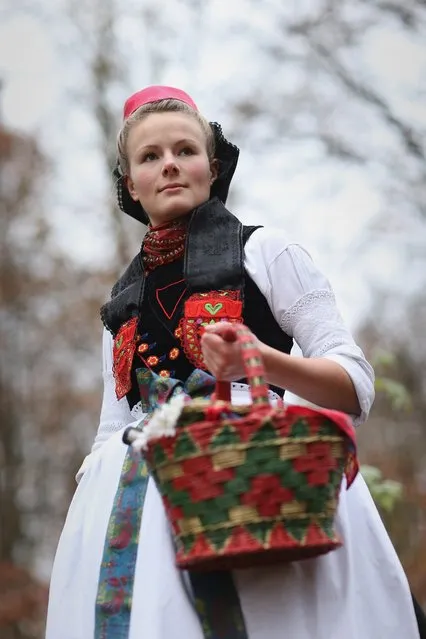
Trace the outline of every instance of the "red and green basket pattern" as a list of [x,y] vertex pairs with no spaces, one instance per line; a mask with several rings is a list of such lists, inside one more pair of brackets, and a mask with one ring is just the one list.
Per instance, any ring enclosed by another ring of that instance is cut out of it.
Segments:
[[316,410],[299,406],[270,406],[261,357],[247,328],[241,327],[237,331],[243,350],[253,403],[246,406],[235,406],[221,398],[224,394],[229,396],[229,389],[222,382],[218,383],[215,400],[196,399],[185,405],[178,421],[175,436],[150,440],[146,454],[147,463],[159,489],[175,538],[178,567],[201,570],[234,569],[313,557],[333,550],[342,544],[334,529],[334,521],[343,475],[347,475],[349,487],[357,472],[353,425],[348,417],[338,411]]

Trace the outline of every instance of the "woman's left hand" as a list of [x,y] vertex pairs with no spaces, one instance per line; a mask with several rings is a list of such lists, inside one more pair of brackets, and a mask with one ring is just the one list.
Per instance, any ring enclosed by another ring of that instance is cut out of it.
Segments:
[[242,351],[241,346],[237,340],[236,325],[228,322],[219,322],[207,326],[201,340],[202,351],[206,367],[217,380],[231,382],[245,377],[245,371],[242,356]]

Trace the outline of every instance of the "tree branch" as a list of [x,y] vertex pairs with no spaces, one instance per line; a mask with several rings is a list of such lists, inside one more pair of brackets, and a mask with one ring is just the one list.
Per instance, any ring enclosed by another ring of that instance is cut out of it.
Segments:
[[348,73],[341,63],[335,58],[325,46],[311,38],[308,43],[312,49],[328,68],[335,77],[353,94],[362,100],[371,104],[380,112],[383,118],[398,134],[408,153],[417,159],[422,161],[426,161],[426,152],[421,140],[416,135],[412,128],[395,115],[386,101],[370,88],[358,81]]

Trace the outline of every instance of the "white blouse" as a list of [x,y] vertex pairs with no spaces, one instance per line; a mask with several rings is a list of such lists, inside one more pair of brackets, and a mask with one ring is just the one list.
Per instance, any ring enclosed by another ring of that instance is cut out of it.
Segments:
[[[322,357],[334,360],[346,370],[354,385],[362,412],[353,419],[356,425],[366,420],[374,398],[374,371],[366,360],[362,351],[355,343],[338,310],[333,292],[327,279],[315,266],[310,256],[300,245],[287,241],[283,233],[260,228],[251,235],[245,246],[245,269],[265,297],[277,322],[286,333],[294,338],[304,357]],[[112,370],[112,335],[104,328],[103,339],[103,368],[104,390],[99,428],[92,449],[92,454],[115,432],[123,428],[140,416],[140,403],[131,412],[126,398],[117,401]],[[78,475],[83,473],[88,457]]]

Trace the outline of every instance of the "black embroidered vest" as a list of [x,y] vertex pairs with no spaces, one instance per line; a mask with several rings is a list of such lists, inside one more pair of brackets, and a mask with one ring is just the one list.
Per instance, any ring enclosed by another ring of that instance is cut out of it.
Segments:
[[[122,324],[132,317],[138,316],[138,341],[131,374],[131,390],[126,394],[131,409],[140,399],[135,370],[147,365],[158,374],[185,380],[195,368],[185,352],[181,340],[179,322],[183,314],[184,304],[192,293],[223,289],[241,289],[243,303],[243,321],[261,341],[282,352],[290,353],[293,339],[283,332],[274,318],[266,300],[256,285],[244,270],[243,253],[245,242],[258,227],[245,227],[220,204],[213,202],[213,206],[195,219],[191,219],[184,259],[157,268],[145,277],[143,271],[141,255],[137,255],[113,288],[111,301],[102,307],[101,314],[105,326],[115,336]],[[282,390],[273,388],[282,394]]]

